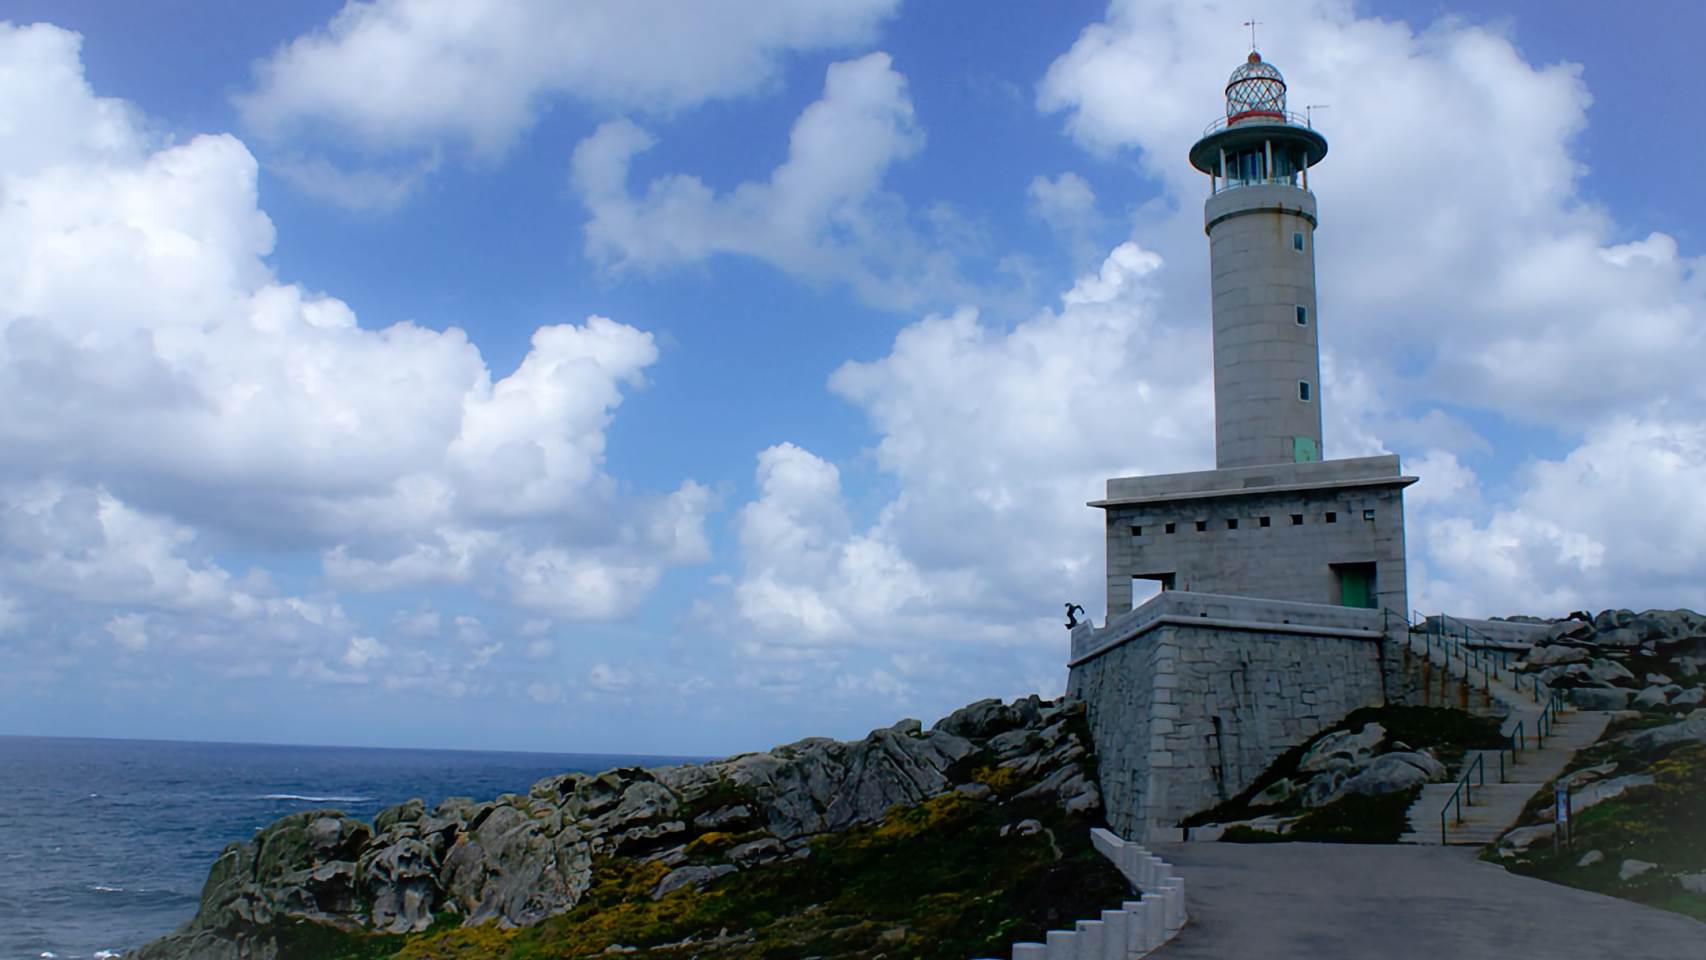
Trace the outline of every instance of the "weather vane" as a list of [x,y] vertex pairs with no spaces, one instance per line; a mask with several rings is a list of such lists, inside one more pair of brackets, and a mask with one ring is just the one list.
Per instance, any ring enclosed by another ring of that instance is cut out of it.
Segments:
[[1251,51],[1256,53],[1258,49],[1257,38],[1257,32],[1256,28],[1260,25],[1260,21],[1248,21],[1243,24],[1251,29]]

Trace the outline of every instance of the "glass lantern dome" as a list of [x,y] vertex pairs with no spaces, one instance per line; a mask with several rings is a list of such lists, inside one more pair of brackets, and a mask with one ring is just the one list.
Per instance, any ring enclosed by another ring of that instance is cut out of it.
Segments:
[[1279,70],[1262,59],[1259,53],[1251,52],[1246,62],[1234,70],[1225,89],[1226,97],[1226,113],[1229,124],[1248,117],[1286,117],[1286,84]]

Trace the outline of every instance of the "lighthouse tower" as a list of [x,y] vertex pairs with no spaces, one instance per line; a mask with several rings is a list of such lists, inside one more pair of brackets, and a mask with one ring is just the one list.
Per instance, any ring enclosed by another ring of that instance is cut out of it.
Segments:
[[1106,514],[1107,619],[1101,628],[1079,622],[1071,634],[1069,692],[1085,700],[1109,825],[1125,837],[1177,836],[1177,822],[1243,791],[1276,757],[1356,710],[1404,693],[1408,629],[1403,490],[1415,481],[1392,453],[1334,460],[1323,458],[1314,236],[1317,214],[1308,171],[1327,155],[1327,141],[1304,119],[1287,111],[1285,80],[1277,69],[1252,52],[1225,86],[1225,115],[1212,123],[1189,153],[1189,162],[1209,178],[1204,217],[1211,258],[1216,469],[1184,473],[1110,478],[1104,499],[1089,504]]
[[1226,88],[1225,117],[1216,120],[1189,152],[1192,166],[1211,177],[1211,194],[1205,205],[1205,228],[1210,240],[1216,422],[1216,461],[1219,469],[1321,460],[1322,428],[1313,233],[1317,222],[1316,202],[1307,185],[1308,169],[1325,157],[1328,142],[1302,117],[1287,111],[1286,85],[1281,72],[1254,52],[1232,73]]
[[1216,458],[1214,471],[1109,479],[1106,498],[1091,504],[1107,511],[1107,615],[1113,622],[1159,592],[1199,593],[1394,611],[1407,616],[1401,489],[1412,482],[1393,455],[1334,460],[1325,459],[1315,267],[1316,198],[1309,185],[1310,170],[1327,156],[1328,142],[1304,117],[1288,111],[1286,82],[1280,71],[1253,51],[1231,74],[1224,90],[1225,108],[1188,152],[1189,163],[1208,178],[1204,215],[1210,258]]

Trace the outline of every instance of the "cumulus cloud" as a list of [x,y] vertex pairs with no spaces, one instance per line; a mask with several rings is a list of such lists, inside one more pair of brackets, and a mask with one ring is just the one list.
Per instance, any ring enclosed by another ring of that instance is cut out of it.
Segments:
[[[605,432],[626,389],[638,388],[658,352],[650,334],[602,317],[539,328],[517,370],[496,380],[461,330],[431,331],[406,323],[365,330],[345,303],[280,282],[267,266],[274,228],[256,204],[256,161],[231,136],[201,136],[181,144],[152,144],[134,110],[95,96],[81,77],[76,35],[45,25],[0,28],[0,192],[0,442],[9,452],[0,468],[0,585],[21,616],[73,621],[82,609],[126,650],[224,651],[231,663],[256,655],[251,645],[269,637],[319,647],[296,658],[295,676],[342,683],[333,659],[358,672],[386,660],[386,647],[351,625],[332,601],[281,597],[264,571],[236,577],[213,558],[216,548],[319,555],[326,588],[380,592],[446,584],[472,587],[500,601],[565,617],[611,617],[630,611],[666,567],[708,557],[701,521],[713,498],[692,480],[663,496],[620,497],[603,467]],[[438,633],[437,614],[427,607],[395,624],[397,633],[424,640]]]
[[[1444,488],[1463,482],[1461,457],[1489,458],[1495,474],[1512,471],[1516,458],[1498,449],[1499,436],[1517,428],[1554,432],[1581,446],[1562,461],[1537,461],[1514,475],[1511,499],[1477,514],[1475,504],[1435,502],[1426,481],[1416,492],[1431,532],[1413,534],[1412,589],[1485,610],[1500,596],[1555,614],[1574,603],[1613,602],[1617,593],[1652,595],[1642,561],[1619,562],[1612,527],[1585,526],[1585,517],[1615,514],[1654,537],[1652,555],[1688,562],[1685,525],[1654,522],[1661,499],[1622,501],[1630,489],[1607,479],[1605,460],[1632,431],[1662,434],[1676,450],[1690,446],[1683,425],[1706,415],[1699,377],[1706,317],[1706,270],[1665,235],[1628,230],[1584,195],[1573,139],[1584,127],[1591,98],[1576,65],[1533,66],[1497,31],[1448,19],[1419,32],[1404,23],[1361,18],[1342,0],[1293,0],[1278,5],[1263,35],[1264,53],[1286,73],[1293,110],[1313,102],[1333,105],[1317,119],[1333,150],[1311,176],[1322,216],[1317,242],[1329,456],[1345,456],[1387,448],[1426,455],[1419,462]],[[1199,211],[1208,184],[1184,160],[1190,145],[1220,112],[1224,79],[1239,58],[1217,7],[1164,0],[1118,0],[1051,67],[1038,88],[1038,106],[1063,117],[1067,133],[1093,154],[1129,151],[1168,198],[1137,217],[1136,235],[1183,268],[1159,279],[1171,323],[1206,323],[1206,288]],[[1496,426],[1473,430],[1439,405]],[[1666,410],[1647,412],[1659,384]]]
[[631,158],[657,143],[654,136],[626,119],[610,121],[576,147],[571,181],[591,215],[586,227],[586,255],[613,270],[654,270],[723,254],[750,255],[802,277],[848,281],[867,298],[886,303],[906,303],[926,287],[937,290],[954,287],[954,261],[948,249],[925,244],[909,222],[903,202],[880,189],[889,166],[916,153],[923,145],[904,77],[894,70],[889,55],[875,52],[860,59],[832,64],[827,71],[823,97],[804,109],[791,131],[788,159],[763,182],[747,182],[720,196],[695,176],[677,173],[654,180],[641,196],[631,193],[626,182]]
[[292,149],[281,158],[281,171],[311,192],[352,206],[383,206],[397,202],[437,166],[443,147],[469,150],[475,157],[494,158],[509,149],[557,98],[570,98],[600,109],[670,112],[712,100],[765,91],[789,52],[841,48],[866,41],[898,5],[898,0],[736,0],[711,5],[683,0],[638,0],[614,4],[585,0],[353,0],[322,28],[299,37],[254,66],[254,88],[234,98],[247,127],[270,140],[310,141],[318,135],[380,155],[415,155],[392,170],[343,170],[320,156]]
[[1082,257],[1095,250],[1092,233],[1100,224],[1095,195],[1087,182],[1078,174],[1068,171],[1054,178],[1039,175],[1033,178],[1027,190],[1030,212],[1047,224],[1056,236],[1075,256]]
[[1561,460],[1537,460],[1525,465],[1525,483],[1513,498],[1478,515],[1453,516],[1435,508],[1422,530],[1438,582],[1429,584],[1425,597],[1433,604],[1494,614],[1614,606],[1702,607],[1706,600],[1700,574],[1706,567],[1706,497],[1706,428],[1697,420],[1677,421],[1660,408],[1645,416],[1620,416],[1590,430],[1582,444]]
[[1154,322],[1149,283],[1161,259],[1133,244],[1124,244],[1062,297],[1062,305],[1008,331],[987,326],[972,309],[927,318],[902,330],[887,357],[867,363],[849,362],[831,376],[830,389],[862,408],[883,440],[868,454],[901,491],[867,526],[853,523],[836,466],[793,444],[779,444],[759,454],[758,495],[735,519],[744,573],[732,590],[743,636],[777,646],[823,643],[909,647],[928,639],[1034,644],[1058,631],[1054,612],[1065,598],[1101,606],[1101,519],[1085,502],[1100,498],[1105,477],[1185,468],[1210,449],[1209,373],[1161,360],[1194,346]]

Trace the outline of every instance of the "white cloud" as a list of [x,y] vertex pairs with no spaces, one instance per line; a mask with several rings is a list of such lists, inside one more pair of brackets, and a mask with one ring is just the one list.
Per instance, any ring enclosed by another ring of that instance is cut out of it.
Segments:
[[134,652],[144,650],[148,643],[146,628],[146,616],[137,612],[113,617],[107,624],[105,628],[119,646],[128,651]]
[[1698,420],[1676,421],[1660,410],[1647,417],[1620,417],[1589,431],[1584,443],[1560,461],[1535,460],[1526,467],[1527,483],[1509,502],[1496,506],[1484,520],[1439,514],[1424,530],[1438,583],[1429,583],[1426,595],[1432,603],[1492,614],[1538,612],[1555,615],[1581,607],[1706,606],[1701,574],[1706,565],[1706,441],[1706,429]]
[[352,637],[347,651],[342,659],[345,664],[358,670],[364,667],[367,663],[385,658],[390,650],[373,637]]
[[[299,678],[344,682],[325,662],[366,670],[382,659],[383,647],[345,646],[360,634],[331,599],[280,598],[264,570],[236,578],[213,560],[208,543],[300,556],[319,554],[328,588],[383,591],[449,583],[566,617],[609,617],[629,612],[666,567],[708,557],[701,521],[715,498],[691,480],[663,496],[621,496],[603,466],[605,434],[625,389],[637,388],[658,352],[651,335],[603,317],[541,327],[516,371],[497,381],[461,330],[431,331],[404,322],[379,331],[362,328],[346,303],[279,282],[270,271],[273,226],[256,204],[256,163],[231,136],[203,136],[175,146],[151,144],[138,117],[120,102],[96,98],[81,77],[77,36],[50,26],[0,29],[0,194],[0,442],[8,452],[0,471],[0,587],[21,616],[104,624],[125,647],[192,654],[230,670],[261,670],[256,658],[292,656]],[[396,628],[419,639],[437,633],[427,609]],[[567,598],[534,595],[564,585],[538,570],[573,570]]]
[[1052,179],[1042,175],[1034,177],[1026,192],[1031,213],[1046,223],[1058,238],[1075,256],[1082,257],[1093,253],[1095,249],[1091,233],[1101,224],[1096,208],[1096,198],[1088,183],[1078,174],[1068,171]]
[[653,181],[643,195],[630,194],[626,181],[632,157],[657,143],[653,136],[626,119],[608,122],[575,148],[572,182],[592,216],[586,227],[588,256],[612,269],[655,269],[701,260],[718,253],[751,255],[802,277],[850,281],[865,297],[885,302],[907,302],[923,285],[953,285],[953,261],[946,249],[924,250],[900,201],[880,189],[889,166],[920,151],[924,137],[916,123],[904,76],[893,70],[888,54],[874,53],[857,60],[832,64],[827,71],[823,97],[803,110],[791,132],[788,159],[763,182],[747,182],[720,196],[695,176],[677,173]]
[[1133,244],[1125,244],[1063,297],[1063,305],[1005,333],[982,324],[973,310],[926,318],[900,332],[889,355],[871,363],[848,362],[830,378],[830,389],[861,407],[883,439],[869,455],[897,484],[900,492],[862,532],[850,521],[836,466],[789,443],[759,454],[759,498],[743,508],[736,521],[744,573],[734,588],[740,635],[764,640],[763,655],[776,657],[775,646],[835,640],[838,644],[899,645],[956,640],[1037,643],[1057,632],[1056,611],[1065,599],[1101,606],[1101,518],[1084,503],[1100,498],[1105,477],[1183,468],[1209,450],[1209,371],[1184,369],[1163,359],[1191,349],[1190,342],[1157,325],[1150,309],[1150,279],[1161,260]]
[[556,683],[533,683],[526,686],[526,692],[530,699],[537,703],[546,704],[557,702],[562,699],[563,693],[561,685]]
[[710,100],[766,91],[788,52],[840,48],[865,42],[898,5],[898,0],[729,0],[712,5],[684,0],[631,0],[616,4],[584,0],[377,0],[348,3],[324,28],[297,38],[254,66],[256,88],[235,98],[245,124],[268,139],[306,139],[322,133],[375,154],[423,152],[427,159],[404,161],[396,171],[343,172],[320,157],[286,156],[286,174],[318,194],[358,206],[393,204],[436,165],[441,147],[467,148],[477,157],[494,158],[512,146],[556,98],[573,98],[596,108],[669,113]]

